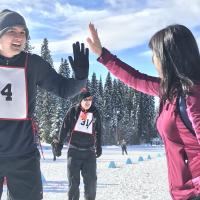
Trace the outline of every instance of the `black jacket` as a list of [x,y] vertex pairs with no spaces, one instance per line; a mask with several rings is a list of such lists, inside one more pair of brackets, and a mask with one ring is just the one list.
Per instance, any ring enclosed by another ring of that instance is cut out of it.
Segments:
[[[36,150],[36,146],[34,142],[34,137],[32,127],[32,120],[29,120],[32,118],[35,107],[37,85],[61,97],[66,98],[77,94],[86,83],[86,79],[83,80],[67,79],[56,73],[56,71],[51,67],[49,63],[42,59],[40,56],[32,54],[28,54],[27,69],[27,81],[28,103],[28,113],[27,120],[0,120],[0,157],[17,156],[25,154]],[[5,66],[9,66],[25,68],[26,53],[21,51],[21,53],[9,59],[2,56],[0,56],[0,67]],[[0,107],[1,110],[1,104]]]
[[102,130],[101,125],[101,118],[99,113],[95,106],[92,105],[88,111],[86,112],[89,112],[93,113],[93,118],[92,122],[93,130],[93,134],[82,133],[74,130],[75,125],[79,117],[81,110],[80,105],[75,105],[69,109],[63,121],[62,127],[61,127],[59,135],[59,141],[62,145],[67,138],[67,142],[68,142],[78,148],[81,148],[88,149],[92,147],[101,148],[101,134]]

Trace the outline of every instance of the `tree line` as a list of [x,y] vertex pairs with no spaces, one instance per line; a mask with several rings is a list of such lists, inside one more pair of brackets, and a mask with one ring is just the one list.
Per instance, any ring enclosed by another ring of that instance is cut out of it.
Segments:
[[[94,104],[96,105],[100,112],[102,120],[102,139],[103,145],[119,144],[122,139],[126,140],[128,144],[132,144],[149,143],[153,138],[157,136],[157,132],[155,128],[155,117],[156,113],[154,97],[138,92],[131,88],[130,88],[117,79],[112,78],[109,72],[108,73],[104,84],[100,75],[99,80],[94,72],[90,80],[88,77],[87,87],[93,96]],[[57,96],[38,87],[37,92],[36,101],[35,118],[38,124],[42,140],[50,143],[53,137],[58,134],[64,117],[67,111],[73,104],[78,103],[78,98],[77,96],[71,99],[64,99]],[[67,59],[61,58],[61,62],[58,71],[58,73],[67,78],[73,77],[73,73],[70,67]],[[52,57],[48,45],[48,41],[45,37],[41,46],[41,57],[48,62],[54,67]],[[26,51],[31,52],[33,48],[29,45],[29,40],[26,46]]]

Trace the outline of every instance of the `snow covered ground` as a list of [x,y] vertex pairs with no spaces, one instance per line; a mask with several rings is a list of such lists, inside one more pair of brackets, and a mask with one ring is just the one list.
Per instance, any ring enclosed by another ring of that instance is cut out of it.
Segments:
[[[96,200],[106,200],[110,199],[117,200],[171,200],[168,190],[168,186],[166,162],[163,146],[148,146],[142,145],[136,146],[128,146],[128,155],[124,156],[121,155],[121,148],[117,146],[108,146],[103,147],[103,154],[97,161],[97,176],[98,174],[97,193]],[[53,158],[50,145],[44,145],[43,148],[45,159],[44,161],[41,157],[41,168],[43,176],[44,200],[67,200],[67,189],[68,187],[66,165],[66,148],[62,151],[62,156],[58,158],[55,162],[51,159]],[[82,181],[80,187],[81,196],[80,200],[84,200],[84,187]],[[116,166],[116,168],[108,168],[112,160]],[[6,188],[5,185],[2,200],[6,200]],[[138,161],[140,155],[145,161]],[[133,163],[129,164],[126,163],[128,159]],[[147,159],[149,155],[152,159]]]

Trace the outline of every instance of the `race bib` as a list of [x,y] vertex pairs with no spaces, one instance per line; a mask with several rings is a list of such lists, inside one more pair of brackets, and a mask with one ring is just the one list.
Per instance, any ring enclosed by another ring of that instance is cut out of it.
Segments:
[[0,118],[9,119],[23,119],[27,117],[27,111],[26,92],[25,68],[15,68],[3,66],[4,67],[0,66]]
[[93,122],[93,113],[87,113],[87,117],[83,120],[81,116],[83,115],[83,113],[81,110],[79,117],[75,126],[74,131],[85,132],[83,133],[91,134],[93,133],[92,129],[93,125],[92,120]]

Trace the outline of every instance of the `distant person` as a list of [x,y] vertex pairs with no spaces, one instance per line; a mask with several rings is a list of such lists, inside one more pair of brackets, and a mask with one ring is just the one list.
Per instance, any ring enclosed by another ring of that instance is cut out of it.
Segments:
[[[177,24],[168,26],[155,33],[150,39],[149,46],[152,51],[152,60],[158,72],[159,77],[154,77],[141,73],[124,62],[111,53],[105,48],[102,47],[98,35],[97,31],[93,24],[89,24],[89,28],[92,38],[87,39],[91,50],[98,56],[98,61],[107,67],[110,72],[126,84],[136,90],[150,95],[160,97],[160,102],[159,113],[156,124],[165,146],[168,169],[169,187],[172,199],[177,200],[200,199],[200,56],[197,43],[191,31],[185,26]],[[187,128],[182,120],[177,105],[181,96],[185,99],[187,110],[186,110],[193,128],[196,135],[192,135],[191,131]]]
[[57,156],[60,156],[64,141],[67,137],[68,147],[69,147],[67,155],[67,169],[69,186],[68,193],[68,200],[79,200],[79,195],[80,173],[82,174],[84,185],[85,200],[95,200],[96,194],[97,183],[96,162],[96,158],[100,157],[102,153],[101,140],[101,134],[102,130],[101,125],[101,118],[97,108],[93,104],[93,98],[89,91],[85,90],[80,93],[79,99],[79,103],[76,105],[71,107],[67,113],[64,119],[60,133],[59,138],[59,144],[57,150]]
[[78,94],[81,88],[84,87],[87,81],[89,66],[88,56],[89,50],[84,48],[84,44],[80,45],[79,43],[73,44],[74,59],[70,56],[70,62],[74,72],[74,78],[66,78],[58,74],[49,63],[37,55],[24,52],[24,48],[29,36],[29,31],[24,18],[17,12],[6,9],[0,12],[0,164],[0,180],[6,175],[10,198],[13,200],[39,200],[43,199],[43,193],[41,177],[40,162],[40,156],[34,139],[33,120],[33,116],[36,100],[37,86],[64,98],[68,98]]
[[56,148],[59,142],[57,137],[54,137],[51,143],[53,156],[53,161],[56,161]]
[[127,144],[124,138],[121,143],[122,154],[123,156],[125,152],[127,156],[128,153],[127,152]]

